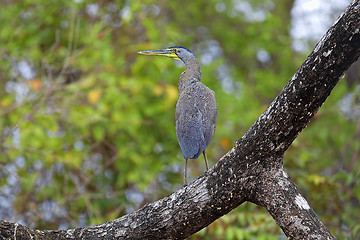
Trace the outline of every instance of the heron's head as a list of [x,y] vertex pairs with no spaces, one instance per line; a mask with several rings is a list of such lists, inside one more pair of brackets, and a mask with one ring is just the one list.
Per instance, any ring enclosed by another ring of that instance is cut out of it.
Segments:
[[180,60],[184,62],[185,64],[190,60],[194,58],[196,58],[195,54],[185,47],[181,46],[173,46],[175,47],[170,47],[165,49],[159,50],[155,50],[143,51],[137,52],[140,54],[156,56],[164,56]]

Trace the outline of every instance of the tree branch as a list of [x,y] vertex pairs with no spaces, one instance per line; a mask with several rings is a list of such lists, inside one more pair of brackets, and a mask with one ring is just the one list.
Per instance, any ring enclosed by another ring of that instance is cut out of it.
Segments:
[[134,212],[112,221],[96,226],[66,230],[33,230],[16,223],[0,221],[0,239],[37,239],[179,239],[183,239],[198,231],[246,201],[250,201],[265,207],[290,239],[333,239],[333,237],[298,190],[283,168],[282,158],[284,153],[296,137],[305,127],[327,98],[343,73],[359,57],[360,37],[360,23],[359,18],[360,2],[355,0],[346,10],[339,19],[328,31],[282,91],[242,138],[237,141],[236,145],[213,166],[208,172],[194,180],[191,184],[162,199],[147,205]]

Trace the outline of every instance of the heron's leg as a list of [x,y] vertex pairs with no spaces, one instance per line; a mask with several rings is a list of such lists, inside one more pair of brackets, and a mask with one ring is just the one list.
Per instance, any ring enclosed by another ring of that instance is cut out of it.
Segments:
[[203,153],[205,161],[207,172],[209,170],[208,163],[206,155],[206,150],[204,150]]
[[184,175],[184,186],[188,185],[187,184],[187,163],[188,159],[185,159]]

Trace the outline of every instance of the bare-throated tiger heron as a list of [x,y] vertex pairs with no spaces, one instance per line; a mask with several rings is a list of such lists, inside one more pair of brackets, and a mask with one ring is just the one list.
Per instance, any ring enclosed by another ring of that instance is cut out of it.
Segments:
[[179,98],[176,105],[175,122],[176,135],[180,146],[182,150],[185,161],[184,176],[184,185],[187,185],[187,163],[188,159],[196,159],[203,153],[207,171],[208,169],[208,163],[206,155],[206,149],[214,136],[217,120],[218,111],[214,92],[202,83],[201,82],[201,73],[199,61],[193,52],[186,48],[181,46],[176,46],[161,50],[140,51],[139,54],[161,56],[165,56],[180,60],[185,64],[186,70],[181,74],[178,82]]

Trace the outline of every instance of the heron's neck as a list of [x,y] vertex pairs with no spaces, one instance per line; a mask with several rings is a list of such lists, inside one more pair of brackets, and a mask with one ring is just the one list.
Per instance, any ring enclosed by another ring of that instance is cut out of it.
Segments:
[[195,83],[196,82],[200,82],[201,80],[201,72],[200,65],[197,59],[195,58],[185,62],[186,67],[187,67],[185,71],[181,74],[178,82],[178,86],[179,94],[187,87],[191,84]]

